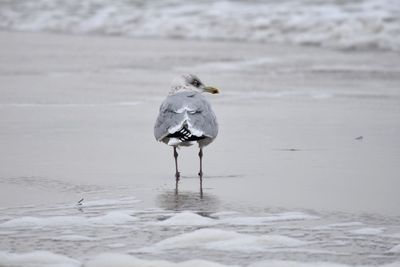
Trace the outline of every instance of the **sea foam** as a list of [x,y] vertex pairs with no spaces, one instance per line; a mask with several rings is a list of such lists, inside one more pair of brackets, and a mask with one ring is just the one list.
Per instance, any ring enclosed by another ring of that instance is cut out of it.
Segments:
[[0,251],[0,266],[18,266],[31,267],[29,266],[36,267],[38,266],[43,267],[80,267],[81,263],[78,261],[70,258],[63,255],[57,254],[47,251],[35,251],[21,254],[17,253],[11,253],[3,251]]
[[85,267],[148,267],[226,267],[230,266],[232,267],[237,265],[224,265],[217,263],[205,260],[192,260],[176,263],[171,262],[163,260],[145,260],[137,258],[132,256],[122,254],[118,254],[104,253],[106,254],[101,254],[88,261],[85,265]]
[[179,213],[163,221],[158,222],[157,224],[162,225],[212,225],[218,223],[218,221],[213,219],[202,216],[192,212],[186,211]]
[[48,216],[38,217],[26,216],[13,219],[7,221],[0,224],[0,228],[3,227],[7,228],[20,227],[50,227],[80,225],[115,225],[127,223],[132,222],[138,219],[131,215],[129,211],[113,211],[102,215],[90,217],[82,216]]
[[331,1],[312,1],[302,0],[278,1],[193,1],[160,0],[152,1],[122,1],[90,0],[86,1],[68,0],[53,1],[49,0],[28,0],[24,1],[3,1],[0,11],[0,29],[5,30],[61,32],[65,33],[119,35],[138,37],[233,40],[286,43],[306,45],[312,45],[342,49],[378,49],[400,51],[400,6],[397,0]]
[[385,228],[381,227],[377,228],[367,227],[366,228],[362,228],[349,231],[351,232],[349,233],[360,235],[377,235],[382,234]]
[[237,232],[211,228],[201,229],[191,232],[178,235],[161,241],[152,246],[149,250],[164,250],[180,248],[198,248],[214,250],[229,251],[251,252],[264,251],[271,248],[288,247],[295,247],[308,244],[307,242],[281,235],[252,235],[240,233]]

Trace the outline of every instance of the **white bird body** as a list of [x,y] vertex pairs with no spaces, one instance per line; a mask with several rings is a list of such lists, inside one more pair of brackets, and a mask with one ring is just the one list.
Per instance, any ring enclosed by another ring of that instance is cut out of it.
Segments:
[[174,152],[176,172],[176,182],[178,183],[180,175],[178,168],[178,164],[177,160],[178,154],[176,149],[181,146],[189,146],[198,143],[200,149],[199,153],[200,163],[200,169],[199,174],[202,193],[202,157],[203,155],[202,148],[212,142],[216,137],[218,133],[218,126],[216,118],[210,104],[202,94],[204,92],[208,92],[214,94],[219,93],[218,88],[204,86],[200,80],[194,75],[190,74],[186,74],[180,76],[173,80],[171,87],[170,93],[161,105],[158,117],[155,124],[154,131],[155,138],[160,141],[174,147]]
[[[182,79],[175,79],[170,93],[161,105],[159,114],[155,125],[154,132],[156,139],[172,146],[189,146],[198,143],[200,147],[210,144],[216,137],[218,133],[218,126],[216,118],[211,106],[207,100],[196,87],[187,85],[185,82],[178,83]],[[188,80],[193,79],[199,80],[193,75],[186,75]],[[217,92],[216,88],[202,86],[208,90]]]

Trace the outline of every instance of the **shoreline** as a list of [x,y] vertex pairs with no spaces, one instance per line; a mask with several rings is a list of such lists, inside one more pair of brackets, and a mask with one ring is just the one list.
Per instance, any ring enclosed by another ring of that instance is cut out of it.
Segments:
[[[269,265],[334,266],[394,266],[399,264],[400,212],[400,179],[400,55],[383,53],[348,53],[321,49],[273,45],[165,40],[142,40],[119,38],[10,33],[0,32],[0,148],[0,265],[25,266],[37,265],[94,266],[150,265],[165,266],[260,266]],[[168,93],[172,77],[183,72],[194,72],[206,84],[221,88],[219,95],[207,95],[219,122],[219,135],[203,152],[203,195],[199,190],[197,146],[179,150],[180,184],[176,192],[172,148],[154,140],[153,129],[159,106]]]
[[[346,52],[307,47],[221,42],[201,42],[182,40],[150,40],[119,37],[78,36],[35,33],[0,33],[2,41],[0,76],[3,87],[0,100],[4,124],[0,133],[3,137],[2,171],[0,175],[3,180],[25,177],[41,177],[63,181],[72,185],[126,186],[169,189],[172,183],[170,149],[154,141],[152,128],[159,105],[167,92],[171,77],[183,72],[195,72],[205,81],[222,88],[221,96],[210,98],[221,124],[221,132],[215,143],[206,150],[206,176],[234,176],[238,179],[206,179],[206,186],[221,199],[238,202],[254,196],[249,205],[262,206],[265,202],[272,206],[289,208],[322,209],[352,212],[377,212],[383,214],[399,214],[396,176],[400,171],[396,162],[400,157],[398,136],[400,136],[399,113],[400,55],[395,53]],[[24,178],[8,185],[28,194],[25,200],[10,193],[1,198],[2,205],[46,203],[58,194],[37,187],[42,196],[27,193]],[[192,149],[183,150],[182,164],[184,175],[192,176],[197,165]],[[78,190],[61,193],[60,198],[80,199],[82,192]],[[182,185],[184,190],[196,190],[197,184],[194,178]],[[247,143],[245,135],[250,129],[256,129],[254,136],[256,143]],[[147,192],[147,204],[151,206],[157,194]],[[65,185],[54,182],[54,192],[62,192]],[[365,136],[362,141],[353,140],[358,136]],[[352,202],[353,196],[360,198],[360,202]],[[158,169],[150,168],[155,161]],[[149,175],[146,179],[133,178]],[[139,166],[131,162],[142,162]],[[242,196],[241,190],[248,190]]]

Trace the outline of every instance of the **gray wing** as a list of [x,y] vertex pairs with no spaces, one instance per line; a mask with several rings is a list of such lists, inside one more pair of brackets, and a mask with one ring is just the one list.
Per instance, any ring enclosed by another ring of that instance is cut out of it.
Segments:
[[167,97],[161,105],[159,113],[154,129],[155,138],[160,141],[169,134],[180,130],[185,121],[188,124],[189,128],[193,135],[199,136],[203,135],[213,139],[218,135],[218,126],[215,114],[212,110],[211,106],[205,97],[199,93],[187,92],[182,92]]
[[160,141],[169,134],[168,130],[173,127],[176,127],[184,119],[184,115],[176,112],[182,107],[182,103],[173,95],[167,97],[163,102],[160,107],[159,113],[154,127],[154,133],[156,140]]

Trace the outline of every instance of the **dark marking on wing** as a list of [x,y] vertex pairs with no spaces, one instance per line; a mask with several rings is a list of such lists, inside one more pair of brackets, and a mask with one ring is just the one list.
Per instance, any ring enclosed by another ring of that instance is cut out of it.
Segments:
[[201,140],[207,137],[203,135],[199,137],[194,135],[185,127],[183,127],[178,131],[174,133],[168,135],[167,137],[172,138],[177,138],[181,141],[183,142],[186,141],[194,141]]

